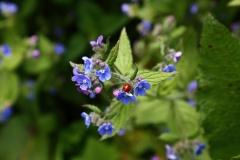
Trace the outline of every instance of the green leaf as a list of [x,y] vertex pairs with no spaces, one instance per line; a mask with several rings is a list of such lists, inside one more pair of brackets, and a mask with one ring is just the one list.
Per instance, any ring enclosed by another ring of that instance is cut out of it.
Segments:
[[138,71],[137,76],[141,76],[144,80],[148,80],[148,81],[151,85],[155,85],[160,84],[167,80],[169,78],[177,73],[178,72],[170,72],[172,73],[166,72],[158,72],[146,70],[141,69],[141,70]]
[[87,105],[83,105],[83,107],[86,107],[97,113],[101,113],[101,111],[97,106],[86,104]]
[[170,105],[170,102],[156,99],[149,99],[145,100],[139,100],[139,103],[136,109],[133,114],[134,118],[135,116],[136,124],[138,125],[157,124],[161,123],[165,123],[168,117],[167,118],[168,114]]
[[229,2],[228,5],[229,6],[240,6],[240,0],[233,0]]
[[83,154],[84,155],[73,158],[73,160],[98,160],[96,159],[102,160],[106,159],[113,160],[118,160],[119,158],[119,154],[117,149],[113,146],[109,144],[107,144],[103,142],[99,142],[99,141],[95,139],[90,137],[87,141],[86,144],[86,148],[85,146],[83,150]]
[[30,139],[30,137],[26,129],[25,119],[22,118],[24,117],[18,117],[20,116],[11,118],[7,125],[4,125],[2,129],[1,127],[0,138],[0,144],[1,142],[0,149],[0,159],[5,160],[15,160],[20,158],[26,148],[26,145],[27,143]]
[[129,39],[128,38],[125,28],[124,28],[121,33],[120,37],[120,41],[118,54],[115,64],[116,66],[121,72],[123,74],[129,71],[132,67],[133,61],[131,48]]
[[178,139],[183,138],[192,138],[197,137],[200,131],[199,118],[195,110],[195,108],[191,107],[187,102],[183,101],[170,101],[171,103],[169,107],[167,108],[170,110],[164,113],[167,114],[167,118],[165,121],[167,126],[170,131],[169,133],[164,133],[160,138],[165,141],[176,141],[178,136]]
[[236,156],[235,156],[230,159],[232,160],[240,160],[240,155]]
[[16,74],[11,72],[0,72],[0,96],[0,110],[1,110],[10,105],[11,106],[16,100],[18,96],[19,90],[18,78]]
[[110,54],[109,54],[107,59],[106,62],[110,68],[112,65],[113,65],[117,58],[119,49],[119,42],[117,42],[117,44],[111,49]]
[[203,126],[205,130],[205,137],[209,140],[210,150],[210,154],[213,159],[229,159],[233,156],[239,154],[240,140],[239,128],[240,124],[239,118],[240,112],[239,108],[240,90],[239,86],[240,82],[239,74],[240,70],[240,47],[239,40],[234,37],[225,26],[224,26],[210,15],[208,15],[204,24],[200,42],[201,46],[201,55],[199,69],[199,88],[197,91],[197,95],[198,103],[200,107],[199,111],[203,120]]

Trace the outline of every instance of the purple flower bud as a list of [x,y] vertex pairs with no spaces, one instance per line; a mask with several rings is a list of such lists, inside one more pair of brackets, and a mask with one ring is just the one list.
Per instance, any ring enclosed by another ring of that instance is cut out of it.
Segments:
[[157,156],[155,156],[150,159],[152,160],[159,160],[161,159]]
[[99,62],[100,61],[96,59],[94,62],[96,63],[94,64],[98,64]]
[[102,61],[99,65],[102,67],[106,66],[105,65],[104,61],[103,63]]
[[235,30],[239,29],[240,25],[239,22],[235,22],[233,23],[232,23],[230,27],[231,31],[237,31]]
[[171,15],[168,17],[170,22],[171,22],[176,18],[172,15]]
[[34,35],[33,35],[29,38],[29,42],[32,44],[35,44],[37,42],[38,38],[38,36]]
[[78,85],[79,87],[76,89],[80,92],[81,92],[86,95],[89,95],[90,92],[87,90],[83,90],[80,88],[80,85]]
[[103,37],[104,36],[100,35],[97,40],[98,41],[90,41],[90,44],[93,46],[91,47],[96,47],[101,45],[102,43]]
[[29,79],[26,81],[26,85],[31,88],[33,88],[35,85],[35,81],[33,79]]
[[120,91],[121,90],[114,90],[113,93],[114,96],[117,97]]
[[102,91],[102,88],[100,87],[96,87],[94,90],[95,93],[98,94]]
[[33,58],[38,58],[40,55],[40,51],[38,50],[34,50],[32,53]]
[[143,78],[139,76],[137,79],[138,81],[139,82],[143,80]]

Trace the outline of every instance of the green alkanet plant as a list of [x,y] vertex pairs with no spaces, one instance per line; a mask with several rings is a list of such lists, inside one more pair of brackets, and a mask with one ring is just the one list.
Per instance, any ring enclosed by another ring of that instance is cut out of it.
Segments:
[[[109,51],[109,40],[105,45],[103,42],[103,37],[102,35],[98,37],[97,41],[91,41],[90,43],[95,53],[91,58],[83,57],[84,64],[77,64],[70,62],[73,68],[73,72],[72,81],[76,83],[77,88],[79,92],[82,92],[87,95],[91,93],[102,94],[110,103],[110,110],[103,112],[96,106],[90,105],[85,105],[93,111],[89,115],[84,112],[80,115],[85,119],[86,126],[89,127],[91,123],[99,127],[98,131],[101,136],[107,135],[110,136],[119,132],[120,129],[123,128],[128,116],[130,115],[133,104],[138,101],[137,100],[136,96],[149,96],[147,92],[152,93],[149,91],[154,85],[158,85],[166,80],[170,77],[176,74],[175,70],[171,70],[170,72],[165,72],[145,70],[139,70],[138,67],[132,70],[133,62],[132,53],[129,40],[126,33],[124,28],[121,33],[120,39],[114,47]],[[113,95],[108,95],[106,91],[104,82],[110,81],[114,84],[112,85],[120,87],[114,90]],[[123,116],[124,121],[118,122],[116,121],[118,116]],[[127,110],[127,114],[121,109]],[[114,97],[111,101],[110,97]]]

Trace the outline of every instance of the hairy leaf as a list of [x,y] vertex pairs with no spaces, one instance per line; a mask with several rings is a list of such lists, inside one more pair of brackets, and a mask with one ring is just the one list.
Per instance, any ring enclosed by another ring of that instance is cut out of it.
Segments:
[[124,28],[121,33],[120,38],[118,55],[115,63],[116,66],[121,72],[123,74],[129,71],[132,67],[133,61],[131,48],[130,44],[125,28]]
[[199,87],[197,93],[198,102],[200,106],[200,113],[203,119],[203,126],[205,130],[205,137],[208,139],[210,147],[210,154],[213,159],[230,159],[231,157],[239,154],[240,142],[239,128],[240,124],[239,118],[240,112],[239,108],[240,90],[240,75],[239,77],[240,69],[240,48],[239,41],[229,32],[227,28],[220,23],[210,15],[208,15],[205,21],[201,38],[201,55],[199,69]]
[[110,68],[112,65],[113,65],[117,58],[118,54],[119,46],[119,42],[117,42],[117,44],[111,49],[110,54],[109,54],[107,59],[106,62]]
[[18,79],[18,78],[15,73],[9,72],[0,72],[0,96],[0,110],[4,109],[5,107],[10,106],[16,101],[19,92]]
[[148,80],[149,83],[153,85],[156,85],[162,83],[168,79],[172,76],[176,74],[178,72],[170,72],[172,73],[166,72],[158,72],[146,70],[141,69],[143,70],[139,70],[137,74],[137,76],[141,76],[143,79]]

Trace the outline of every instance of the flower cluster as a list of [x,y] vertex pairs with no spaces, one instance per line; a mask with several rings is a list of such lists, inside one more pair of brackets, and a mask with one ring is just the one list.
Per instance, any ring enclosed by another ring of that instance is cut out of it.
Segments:
[[[74,75],[71,80],[78,83],[76,85],[79,92],[83,92],[84,94],[88,95],[91,93],[99,94],[102,90],[102,83],[100,82],[104,82],[111,79],[111,71],[107,64],[101,61],[101,60],[94,57],[90,58],[89,58],[85,56],[81,58],[84,60],[84,64],[83,66],[77,65],[73,68],[73,73]],[[102,43],[103,37],[104,36],[99,36],[97,40],[98,41],[92,41],[89,43],[93,46],[92,47],[96,49],[97,48],[105,46],[106,45]],[[96,96],[91,96],[94,97]]]
[[[122,90],[115,90],[113,93],[117,100],[119,101],[121,100],[123,104],[129,104],[131,102],[136,102],[136,99],[134,95],[139,96],[144,96],[146,94],[146,90],[149,90],[151,87],[150,83],[146,80],[144,80],[140,77],[137,78],[137,79],[131,82],[131,84],[124,84],[122,88]],[[135,87],[132,87],[133,86]]]
[[184,152],[192,153],[191,154],[193,160],[195,156],[197,156],[201,155],[203,150],[206,149],[206,145],[198,141],[194,142],[187,140],[189,141],[179,142],[172,148],[171,146],[167,145],[165,145],[166,151],[166,157],[171,160],[177,160],[184,159]]

